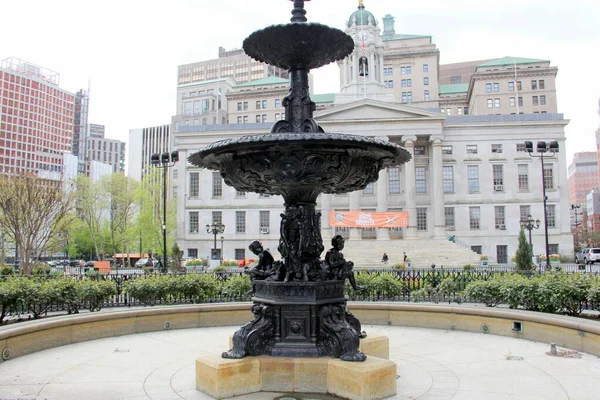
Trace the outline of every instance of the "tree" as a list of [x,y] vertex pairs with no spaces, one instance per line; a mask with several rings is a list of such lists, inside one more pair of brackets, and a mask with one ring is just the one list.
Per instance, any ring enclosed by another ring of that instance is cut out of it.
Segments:
[[102,240],[102,230],[103,208],[100,188],[96,185],[92,185],[90,179],[85,176],[79,175],[77,178],[77,195],[76,199],[77,203],[77,213],[80,219],[87,225],[97,259],[99,260],[103,259],[104,251],[104,243]]
[[1,175],[0,180],[0,230],[9,233],[18,248],[18,253],[20,260],[20,269],[26,274],[30,274],[33,263],[44,251],[49,241],[56,238],[60,232],[68,229],[68,225],[74,221],[68,216],[72,210],[73,201],[73,193],[63,187],[63,181],[55,181],[41,178],[31,175]]
[[179,272],[183,259],[183,252],[179,247],[177,243],[175,242],[171,250],[172,262],[171,268],[173,272]]
[[521,229],[519,235],[518,242],[518,246],[516,254],[516,270],[521,271],[530,272],[535,270],[535,266],[532,261],[533,255],[531,247],[527,241],[526,236],[523,229]]

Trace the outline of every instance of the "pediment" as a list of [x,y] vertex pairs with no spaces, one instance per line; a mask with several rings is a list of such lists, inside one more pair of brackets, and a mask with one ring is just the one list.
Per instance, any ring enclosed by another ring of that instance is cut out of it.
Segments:
[[365,99],[350,103],[339,105],[323,110],[314,113],[314,118],[318,121],[336,121],[395,120],[441,120],[445,119],[445,114],[409,106],[402,104],[389,103],[370,99]]

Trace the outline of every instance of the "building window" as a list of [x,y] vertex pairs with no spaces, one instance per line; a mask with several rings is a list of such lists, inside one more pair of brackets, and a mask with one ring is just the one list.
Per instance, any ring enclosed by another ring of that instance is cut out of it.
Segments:
[[219,172],[213,172],[212,175],[213,180],[212,191],[212,196],[213,198],[222,196],[222,179]]
[[429,79],[428,77],[424,77],[424,85],[429,85]]
[[199,172],[191,172],[189,176],[189,197],[191,198],[195,198],[199,197]]
[[467,165],[468,179],[468,188],[469,192],[477,192],[479,191],[479,187],[478,166],[476,165],[469,165],[468,167]]
[[279,113],[275,113],[275,121],[278,121],[280,119],[280,115]]
[[199,229],[199,215],[198,211],[193,211],[189,212],[189,233],[194,234],[198,233]]
[[543,80],[539,80],[539,89],[545,89],[545,81]]
[[415,177],[416,193],[425,193],[427,192],[426,169],[425,167],[415,167]]
[[522,90],[522,83],[521,81],[517,81],[517,90]]
[[493,99],[487,99],[487,107],[489,108],[493,108]]
[[187,250],[187,254],[188,258],[195,259],[199,258],[198,257],[198,249],[196,248],[190,248]]
[[464,115],[469,115],[468,107],[465,106],[464,109]]
[[399,168],[388,168],[388,186],[389,194],[399,194],[400,192],[400,185]]
[[281,100],[279,99],[275,99],[274,102],[274,107],[277,108],[281,107]]
[[257,101],[256,102],[256,109],[259,110],[261,109],[261,101],[259,100]]
[[393,69],[391,68],[384,68],[383,71],[383,75],[386,76],[392,76],[393,72]]
[[412,87],[412,79],[407,79],[407,85],[408,87]]
[[428,64],[424,64],[423,67],[423,72],[428,72]]
[[509,91],[514,91],[514,81],[511,81],[508,83],[509,87]]
[[407,66],[406,69],[406,74],[411,74],[411,66]]
[[549,253],[552,254],[560,254],[559,251],[559,244],[550,244],[548,245],[549,249]]
[[425,146],[421,145],[419,145],[414,147],[414,154],[417,155],[425,155]]
[[453,154],[453,150],[452,145],[442,145],[442,154],[452,155]]
[[408,103],[412,103],[412,92],[407,92],[407,101]]
[[479,230],[480,228],[480,207],[469,207],[469,213],[470,229],[473,230]]
[[429,90],[425,90],[424,93],[424,99],[425,101],[429,101],[430,99],[430,92]]
[[236,189],[235,199],[236,198],[245,198],[247,197],[247,193],[243,191],[239,191]]
[[238,260],[244,260],[245,258],[245,249],[243,248],[240,249],[238,248],[234,250],[235,259]]
[[486,83],[486,91],[487,93],[491,93],[492,91],[492,84],[490,83]]
[[473,245],[472,247],[471,245],[471,250],[477,254],[482,254],[482,246],[480,245]]
[[505,206],[495,206],[494,208],[495,224],[495,228],[501,230],[505,230],[506,228],[505,213]]
[[402,79],[401,82],[401,87],[406,87],[407,85],[407,81],[406,79]]
[[538,104],[538,96],[532,96],[532,104],[535,106],[539,105]]
[[546,105],[546,97],[545,95],[541,95],[540,98],[540,104],[542,105]]
[[246,212],[244,211],[236,211],[236,233],[240,234],[246,232]]
[[518,104],[519,106],[523,106],[523,97],[519,96],[518,99]]
[[525,144],[523,143],[517,143],[516,146],[516,151],[519,152],[524,152],[526,151]]
[[462,115],[463,113],[463,108],[461,107],[457,107],[457,115]]
[[453,193],[454,191],[453,171],[453,167],[451,166],[443,166],[443,187],[444,193]]
[[266,123],[267,121],[267,116],[268,115],[264,114],[262,116],[262,123]]
[[462,78],[459,74],[459,76],[451,76],[450,78],[451,82],[449,83],[454,84],[458,84],[462,83]]
[[259,123],[261,122],[261,117],[260,115],[256,115],[256,121],[254,122]]
[[262,109],[264,109],[268,108],[267,101],[268,100],[262,100]]
[[494,107],[496,108],[500,108],[500,100],[499,98],[495,98],[494,101]]
[[500,192],[504,190],[503,185],[503,165],[500,165],[497,164],[493,165],[493,179],[494,191],[496,192]]
[[531,215],[530,206],[528,205],[520,205],[520,220],[527,220],[529,215]]
[[452,110],[451,108],[447,108],[445,113],[450,116],[452,115]]
[[223,220],[222,215],[222,211],[212,211],[212,224],[218,225],[216,224],[222,224]]
[[491,148],[492,153],[503,153],[502,144],[493,144],[492,143]]
[[506,264],[508,261],[507,253],[508,255],[507,246],[508,245],[497,245],[496,248],[496,260],[498,264]]
[[494,83],[493,86],[493,90],[494,92],[498,92],[500,91],[499,87],[499,83]]
[[238,116],[237,119],[237,123],[240,124],[242,123],[242,116]]
[[445,207],[445,212],[444,210],[445,218],[445,222],[446,230],[455,230],[455,218],[454,207]]
[[544,164],[543,178],[546,189],[554,189],[553,170],[553,165],[551,164]]
[[402,102],[405,103],[407,102],[407,94],[406,92],[402,92]]
[[270,211],[260,211],[259,216],[260,233],[269,233],[270,223]]
[[370,182],[363,190],[363,194],[374,194],[374,183]]
[[526,164],[518,164],[517,169],[518,167],[518,183],[519,191],[527,191],[529,190],[528,183],[528,165]]
[[554,205],[547,205],[547,215],[548,227],[551,228],[555,228],[556,226],[556,215],[555,210],[556,212],[556,206]]
[[402,66],[401,69],[401,74],[406,74],[406,67]]
[[243,116],[243,123],[248,123],[248,116]]
[[537,80],[532,80],[531,83],[531,88],[532,90],[536,90],[537,88]]
[[515,97],[510,97],[509,100],[509,104],[511,107],[515,107],[516,105],[516,101]]
[[384,85],[389,88],[393,88],[394,87],[393,84],[393,80],[386,80],[385,82],[384,80]]
[[425,208],[416,208],[417,216],[417,230],[420,231],[426,231],[427,229],[427,209]]
[[466,150],[467,154],[478,154],[478,150],[477,145],[466,145]]

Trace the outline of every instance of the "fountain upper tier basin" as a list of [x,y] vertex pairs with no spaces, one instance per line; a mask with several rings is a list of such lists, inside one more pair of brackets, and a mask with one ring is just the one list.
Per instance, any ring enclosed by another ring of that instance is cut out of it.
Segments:
[[220,171],[225,183],[241,191],[286,196],[293,192],[311,192],[315,198],[320,193],[344,193],[364,189],[368,184],[377,180],[381,169],[405,163],[412,157],[407,150],[397,144],[364,136],[334,133],[271,133],[261,135],[247,136],[215,142],[189,157],[189,162],[199,167]]
[[293,69],[297,68],[314,69],[345,58],[353,52],[355,46],[352,38],[343,31],[317,23],[292,23],[283,25],[275,25],[253,32],[243,43],[244,52],[256,60],[285,69]]

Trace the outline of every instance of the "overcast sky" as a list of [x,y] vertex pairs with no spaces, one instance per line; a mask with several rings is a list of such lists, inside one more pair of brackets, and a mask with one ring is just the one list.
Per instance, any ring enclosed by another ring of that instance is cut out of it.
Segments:
[[[289,22],[292,3],[287,0],[143,0],[77,0],[43,0],[11,1],[5,0],[0,3],[1,23],[0,58],[16,57],[60,72],[60,86],[72,92],[91,86],[90,123],[105,124],[107,137],[127,141],[128,130],[169,123],[175,111],[177,65],[217,58],[219,45],[229,49],[241,47],[242,42],[251,32],[271,24]],[[432,35],[441,55],[441,64],[508,56],[547,59],[560,70],[557,77],[558,109],[571,121],[567,128],[567,162],[571,161],[574,152],[595,151],[594,131],[599,127],[598,104],[600,92],[600,0],[505,0],[501,2],[474,0],[435,0],[413,1],[365,0],[364,4],[382,24],[381,18],[388,13],[395,17],[395,33]],[[343,30],[345,22],[358,5],[358,0],[311,0],[306,5],[308,21],[323,23]],[[314,71],[316,94],[339,91],[338,67],[331,65]]]

